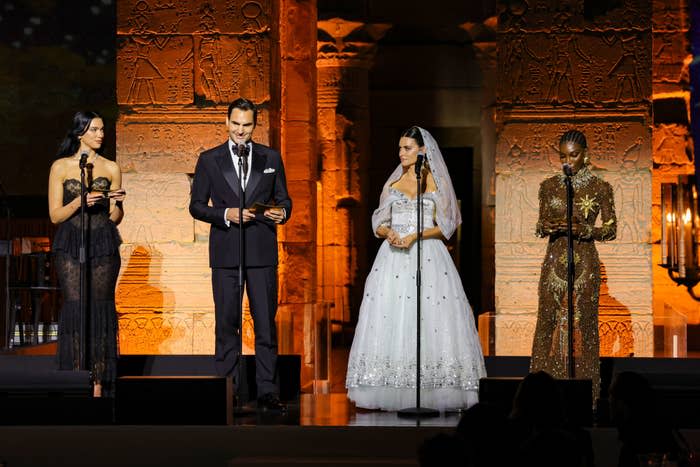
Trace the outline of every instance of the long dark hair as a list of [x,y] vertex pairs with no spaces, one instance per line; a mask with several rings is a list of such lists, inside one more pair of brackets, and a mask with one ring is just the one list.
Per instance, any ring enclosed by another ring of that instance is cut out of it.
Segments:
[[[91,111],[78,111],[74,116],[72,126],[67,132],[64,138],[60,144],[57,153],[57,157],[73,156],[78,150],[80,146],[79,136],[84,135],[87,131],[92,120],[96,118],[103,119],[97,112]],[[100,150],[97,151],[99,154]]]
[[[401,137],[406,137],[414,139],[420,148],[426,145],[425,144],[419,127],[413,126],[406,129],[401,133]],[[427,158],[423,162],[421,177],[421,193],[425,193],[427,186],[427,172],[430,170]]]

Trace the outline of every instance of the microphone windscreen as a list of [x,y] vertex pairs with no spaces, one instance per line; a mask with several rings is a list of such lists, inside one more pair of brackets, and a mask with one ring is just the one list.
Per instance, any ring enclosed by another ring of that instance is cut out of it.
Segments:
[[568,176],[572,176],[573,175],[573,171],[572,166],[568,163],[564,163],[562,167],[564,174]]

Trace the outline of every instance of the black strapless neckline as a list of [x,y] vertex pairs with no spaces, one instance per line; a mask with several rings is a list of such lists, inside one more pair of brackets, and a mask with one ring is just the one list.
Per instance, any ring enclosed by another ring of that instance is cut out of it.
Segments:
[[[99,180],[105,180],[107,185],[111,185],[111,181],[110,179],[104,176],[99,176],[101,177],[98,177],[93,180],[93,184],[94,184]],[[74,182],[78,184],[80,184],[80,180],[75,178],[65,178],[63,182],[64,185],[69,182]]]

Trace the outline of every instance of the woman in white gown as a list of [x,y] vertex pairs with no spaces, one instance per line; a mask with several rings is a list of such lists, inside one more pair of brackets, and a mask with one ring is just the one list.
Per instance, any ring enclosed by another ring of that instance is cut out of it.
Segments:
[[402,133],[399,143],[400,164],[385,183],[378,208],[373,214],[372,225],[375,235],[387,239],[382,244],[367,278],[357,326],[349,358],[346,382],[349,397],[360,408],[394,410],[415,406],[416,386],[416,237],[417,186],[415,168],[419,153],[425,155],[422,177],[423,206],[421,317],[421,406],[442,410],[452,408],[466,408],[478,402],[478,380],[485,375],[484,361],[471,309],[455,266],[443,240],[449,239],[461,221],[455,194],[446,166],[436,142],[425,129],[412,127]]

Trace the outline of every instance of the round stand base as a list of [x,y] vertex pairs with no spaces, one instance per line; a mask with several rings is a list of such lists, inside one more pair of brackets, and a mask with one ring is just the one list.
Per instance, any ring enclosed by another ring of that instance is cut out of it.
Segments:
[[404,418],[423,418],[438,417],[440,413],[438,410],[430,408],[420,407],[413,407],[411,408],[407,408],[397,411],[397,416]]

